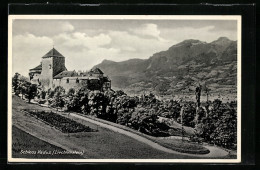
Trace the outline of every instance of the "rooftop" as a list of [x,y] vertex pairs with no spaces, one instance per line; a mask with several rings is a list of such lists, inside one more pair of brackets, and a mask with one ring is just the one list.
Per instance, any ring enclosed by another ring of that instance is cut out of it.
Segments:
[[40,70],[38,71],[42,70],[42,64],[41,64],[37,66],[36,67],[29,70],[30,71],[36,71]]
[[49,52],[45,54],[42,58],[55,57],[65,57],[54,48],[52,48]]
[[104,74],[100,69],[96,67],[96,68],[90,70],[90,73],[97,74]]
[[60,79],[64,77],[73,77],[78,76],[76,72],[74,71],[64,71],[60,73],[55,76],[54,75],[54,79]]

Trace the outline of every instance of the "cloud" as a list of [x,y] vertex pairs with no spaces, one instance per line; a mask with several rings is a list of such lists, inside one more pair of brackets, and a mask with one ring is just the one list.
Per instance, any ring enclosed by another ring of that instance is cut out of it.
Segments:
[[74,26],[72,25],[68,22],[58,22],[59,25],[60,23],[61,30],[65,32],[69,31],[73,31],[74,30]]
[[166,41],[168,40],[164,39],[160,36],[161,31],[159,30],[157,25],[153,23],[146,23],[148,24],[144,24],[139,27],[132,29],[130,29],[130,33],[131,32],[139,36],[147,38],[154,38],[160,41]]
[[38,37],[32,34],[26,33],[28,34],[14,36],[12,40],[12,50],[13,72],[18,72],[26,76],[28,76],[28,70],[39,65],[40,61],[41,61],[41,57],[51,49],[53,42],[51,38],[44,36],[42,36]]
[[112,38],[111,46],[116,46],[123,50],[125,50],[131,52],[135,52],[136,56],[140,56],[137,58],[147,58],[153,54],[154,53],[162,50],[166,50],[169,46],[170,42],[166,41],[159,41],[156,39],[152,39],[135,35],[136,34],[132,34],[126,31],[111,31],[108,33],[111,38]]
[[111,40],[111,39],[109,36],[102,33],[98,35],[94,36],[89,36],[85,33],[77,32],[73,33],[63,33],[53,37],[55,44],[59,44],[60,46],[73,47],[80,46],[86,48],[91,49],[106,45],[110,44]]
[[61,47],[56,49],[61,52],[65,57],[66,61],[66,66],[68,70],[87,70],[91,69],[94,65],[96,65],[100,63],[105,59],[107,59],[111,60],[115,59],[114,56],[118,56],[120,52],[120,49],[112,48],[106,48],[100,47],[93,49],[88,49],[84,48],[80,50],[82,51],[76,51],[70,50],[70,48]]
[[158,27],[156,24],[148,23],[150,24],[144,24],[139,27],[140,28],[132,29],[132,32],[138,35],[145,36],[145,35],[153,37],[158,38],[160,34],[160,30],[159,32]]
[[169,43],[159,41],[156,39],[152,39],[138,36],[134,34],[130,33],[126,31],[107,31],[98,34],[94,36],[90,36],[83,32],[65,33],[54,36],[53,38],[57,48],[66,58],[66,64],[68,69],[71,70],[75,69],[78,70],[86,70],[91,68],[95,65],[103,61],[104,59],[116,61],[122,61],[133,58],[140,58],[144,59],[149,57],[156,52],[163,50],[165,50],[169,47]]
[[15,20],[13,23],[13,35],[22,35],[26,33],[27,32],[36,36],[53,36],[62,33],[71,32],[75,30],[75,28],[70,22],[66,21],[45,20],[32,20],[34,21],[26,20]]
[[177,43],[187,39],[197,39],[202,41],[211,42],[217,39],[222,36],[228,37],[230,39],[235,40],[237,39],[237,35],[236,31],[223,31],[219,30],[219,31],[216,30],[214,25],[208,25],[208,26],[196,28],[190,27],[180,27],[172,29],[170,28],[165,28],[161,30],[161,37],[165,38],[164,37],[176,42]]

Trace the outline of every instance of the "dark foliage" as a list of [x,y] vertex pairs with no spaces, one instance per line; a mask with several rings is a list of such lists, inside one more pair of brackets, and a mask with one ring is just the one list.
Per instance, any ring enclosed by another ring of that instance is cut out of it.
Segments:
[[48,124],[55,127],[57,129],[64,133],[69,133],[86,132],[90,132],[93,130],[87,126],[77,123],[77,122],[70,119],[64,117],[52,112],[38,111],[28,111],[29,113],[37,118],[42,120]]
[[213,107],[210,111],[208,116],[203,118],[202,117],[201,123],[198,124],[195,129],[196,131],[196,135],[199,137],[203,138],[204,141],[216,144],[223,147],[228,148],[236,149],[237,137],[236,131],[237,127],[237,113],[235,109],[232,104],[224,104],[219,100],[215,100],[213,103]]

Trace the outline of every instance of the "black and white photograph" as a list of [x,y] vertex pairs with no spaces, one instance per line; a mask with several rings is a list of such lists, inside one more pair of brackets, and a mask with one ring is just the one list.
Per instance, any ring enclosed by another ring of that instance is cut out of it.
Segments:
[[241,16],[235,15],[104,15],[9,15],[8,22],[8,162],[168,162],[200,162],[240,163],[241,159]]

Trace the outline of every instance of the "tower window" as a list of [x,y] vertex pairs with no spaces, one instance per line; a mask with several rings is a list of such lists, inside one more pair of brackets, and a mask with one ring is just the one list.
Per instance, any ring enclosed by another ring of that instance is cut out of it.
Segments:
[[77,83],[79,83],[79,79],[77,77],[76,82]]
[[69,78],[67,78],[67,83],[69,83]]
[[51,69],[51,64],[49,64],[49,69]]

